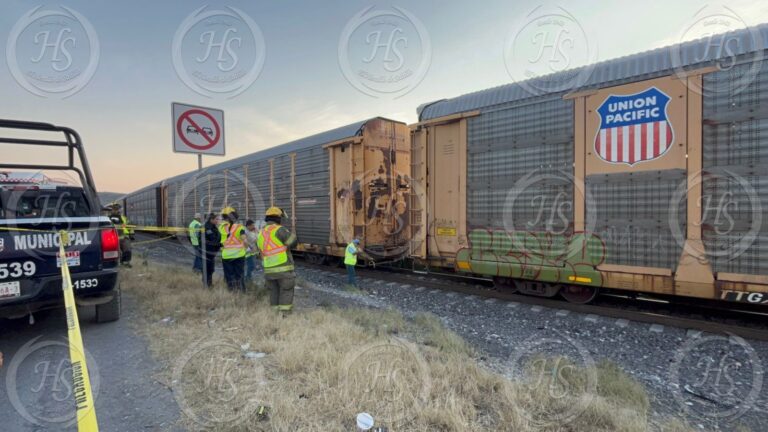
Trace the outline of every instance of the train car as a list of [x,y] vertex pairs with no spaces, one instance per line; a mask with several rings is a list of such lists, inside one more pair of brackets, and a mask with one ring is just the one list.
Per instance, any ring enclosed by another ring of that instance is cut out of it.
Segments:
[[171,178],[128,195],[126,199],[130,218],[136,222],[157,220],[159,226],[186,227],[195,213],[219,212],[223,207],[233,206],[243,220],[250,219],[262,221],[267,207],[278,206],[286,212],[287,218],[282,224],[296,232],[299,242],[297,250],[304,253],[313,261],[322,261],[329,256],[343,256],[346,244],[354,238],[359,238],[369,254],[380,260],[400,259],[408,254],[410,244],[408,222],[410,155],[410,130],[405,123],[382,118],[373,118],[328,131],[215,165],[200,171],[190,172]]
[[155,227],[161,227],[165,225],[164,216],[164,208],[162,194],[162,183],[156,183],[141,189],[122,198],[124,211],[131,223],[137,225]]
[[[652,294],[768,304],[768,226],[762,219],[768,200],[768,54],[768,29],[765,25],[591,65],[576,69],[420,106],[418,123],[412,125],[413,193],[411,209],[412,257],[427,266],[493,277],[500,287],[540,296],[562,295],[571,302],[588,302],[603,288]],[[576,83],[566,91],[562,83]]]

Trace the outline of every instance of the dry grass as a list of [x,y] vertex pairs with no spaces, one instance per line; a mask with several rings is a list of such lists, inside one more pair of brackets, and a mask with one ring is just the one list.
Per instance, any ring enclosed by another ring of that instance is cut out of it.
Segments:
[[[425,314],[408,321],[399,312],[327,307],[299,311],[286,318],[280,318],[269,308],[261,290],[243,295],[233,295],[220,288],[204,290],[195,277],[173,267],[140,266],[125,273],[123,288],[141,301],[146,317],[145,331],[150,338],[153,352],[167,368],[159,379],[172,387],[184,413],[184,425],[195,430],[240,431],[250,430],[281,431],[327,431],[354,430],[354,416],[364,410],[392,431],[648,431],[648,399],[643,388],[611,364],[601,364],[590,370],[574,366],[565,359],[543,359],[529,365],[530,376],[548,376],[557,362],[560,380],[540,385],[511,381],[478,365],[473,349],[457,335],[445,329],[437,317]],[[661,430],[679,432],[691,430],[681,423],[667,423]],[[259,405],[269,406],[268,419],[261,419],[256,412]],[[246,359],[245,352],[265,353],[264,358]],[[597,377],[594,387],[589,387],[589,377]],[[577,414],[562,417],[564,412]]]

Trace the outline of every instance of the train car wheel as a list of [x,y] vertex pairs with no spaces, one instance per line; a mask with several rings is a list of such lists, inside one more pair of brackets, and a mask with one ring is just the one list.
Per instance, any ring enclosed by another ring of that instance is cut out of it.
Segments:
[[599,291],[597,287],[582,285],[566,285],[561,289],[560,293],[568,302],[578,304],[586,304],[591,302],[597,295]]
[[518,286],[515,280],[510,278],[502,277],[497,276],[493,278],[494,286],[497,290],[506,292],[507,293],[514,293],[518,291]]

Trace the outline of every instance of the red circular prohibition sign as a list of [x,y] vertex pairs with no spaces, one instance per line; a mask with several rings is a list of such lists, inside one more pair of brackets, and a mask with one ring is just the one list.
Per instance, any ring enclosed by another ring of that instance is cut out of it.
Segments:
[[[215,119],[208,113],[199,109],[192,109],[181,114],[176,124],[177,133],[182,141],[188,146],[197,150],[207,150],[215,146],[218,142],[220,138],[220,127]],[[187,139],[183,133],[182,124],[184,120],[188,121],[197,131],[208,143],[207,145],[198,145],[194,144]],[[209,137],[207,133],[195,122],[191,118],[191,114],[199,114],[209,119],[215,128],[215,132],[214,137]]]

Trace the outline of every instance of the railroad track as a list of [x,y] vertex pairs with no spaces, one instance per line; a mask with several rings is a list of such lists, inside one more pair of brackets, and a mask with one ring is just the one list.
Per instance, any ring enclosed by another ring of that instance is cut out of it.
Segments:
[[[576,304],[555,298],[547,298],[504,292],[493,289],[487,280],[466,277],[467,282],[460,282],[462,278],[454,275],[407,273],[359,268],[357,273],[360,278],[374,279],[463,294],[554,309],[560,309],[587,315],[593,315],[692,330],[704,333],[722,334],[736,336],[747,339],[768,341],[768,314],[754,311],[737,311],[709,306],[685,304],[678,304],[645,298],[632,298],[613,294],[601,295],[592,304]],[[299,266],[338,273],[342,279],[347,271],[343,268],[305,263],[301,262]],[[737,320],[737,324],[728,322]]]
[[[358,268],[357,273],[362,278],[405,284],[487,298],[554,309],[561,309],[577,313],[680,328],[709,333],[732,335],[747,339],[768,341],[768,313],[754,311],[725,309],[712,306],[672,303],[649,298],[632,298],[627,296],[612,294],[601,294],[592,304],[576,304],[554,298],[544,298],[505,292],[493,289],[491,280],[438,273],[405,272],[399,269],[385,268],[374,270],[367,268]],[[155,249],[154,257],[176,264],[190,264],[189,250],[176,241],[175,240],[158,241],[136,249]],[[300,267],[338,273],[341,281],[345,276],[345,269],[336,266],[314,264],[301,260],[297,260]],[[157,238],[146,234],[140,234],[139,240],[151,240]],[[167,254],[157,255],[157,248],[165,250]]]

